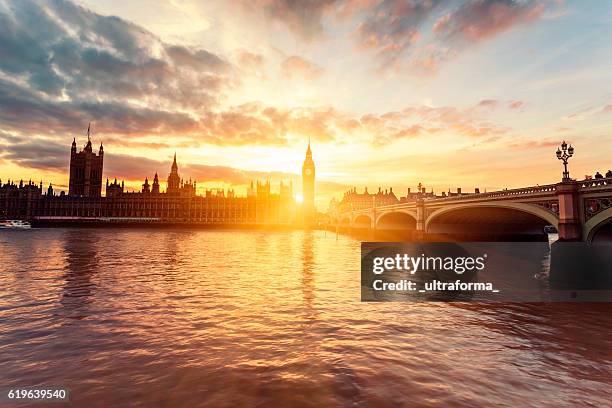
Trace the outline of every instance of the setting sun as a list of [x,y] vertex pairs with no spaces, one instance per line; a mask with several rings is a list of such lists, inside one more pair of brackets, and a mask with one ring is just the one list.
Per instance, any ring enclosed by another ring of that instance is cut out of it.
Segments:
[[612,0],[0,0],[0,334],[0,405],[37,406],[49,402],[91,407],[302,407],[307,408],[419,406],[610,406],[612,331],[612,161]]

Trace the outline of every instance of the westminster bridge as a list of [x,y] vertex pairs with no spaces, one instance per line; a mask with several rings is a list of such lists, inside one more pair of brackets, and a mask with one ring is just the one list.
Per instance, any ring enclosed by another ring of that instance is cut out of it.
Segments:
[[556,184],[446,197],[430,197],[418,198],[413,201],[393,205],[377,206],[373,204],[371,208],[339,211],[330,217],[330,226],[340,230],[362,231],[367,230],[396,231],[408,233],[416,239],[444,236],[457,236],[472,237],[481,235],[501,237],[508,236],[541,236],[545,228],[551,226],[558,230],[560,240],[591,242],[609,240],[612,235],[612,177],[579,181],[567,179]]

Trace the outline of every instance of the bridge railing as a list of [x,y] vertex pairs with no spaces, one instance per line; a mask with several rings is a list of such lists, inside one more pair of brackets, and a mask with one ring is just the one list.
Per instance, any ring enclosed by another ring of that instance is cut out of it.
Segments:
[[606,178],[602,179],[594,179],[584,180],[578,183],[581,190],[583,189],[587,189],[605,187],[612,187],[612,178]]
[[[430,197],[423,200],[429,203],[436,202],[450,202],[458,200],[465,200],[512,197],[517,197],[544,194],[550,194],[555,192],[557,184],[549,184],[545,185],[535,186],[513,189],[509,189],[482,193],[472,193],[446,197]],[[612,178],[605,178],[601,179],[593,179],[574,181],[578,185],[580,190],[598,190],[604,188],[608,188],[612,189]],[[416,200],[402,203],[375,207],[377,209],[383,210],[404,209],[411,208],[416,205]],[[352,211],[353,214],[366,213],[372,210],[372,207],[363,209]]]
[[[556,184],[550,184],[548,185],[536,186],[514,189],[510,189],[484,193],[472,193],[455,196],[445,197],[432,197],[426,198],[423,200],[429,203],[436,202],[451,202],[457,200],[467,200],[492,198],[515,197],[529,195],[554,193],[556,190]],[[350,212],[356,215],[361,214],[369,213],[373,208],[387,211],[395,209],[404,209],[411,208],[416,206],[416,200],[396,204],[364,208],[357,210],[349,211],[344,213]]]

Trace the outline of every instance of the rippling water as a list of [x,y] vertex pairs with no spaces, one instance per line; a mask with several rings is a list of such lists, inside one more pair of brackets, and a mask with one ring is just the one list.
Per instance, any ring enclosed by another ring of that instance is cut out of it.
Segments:
[[56,385],[69,388],[74,406],[270,406],[492,406],[609,406],[612,364],[612,304],[522,304],[360,303],[359,241],[323,232],[250,232],[240,231],[44,229],[27,231],[0,231],[0,388]]

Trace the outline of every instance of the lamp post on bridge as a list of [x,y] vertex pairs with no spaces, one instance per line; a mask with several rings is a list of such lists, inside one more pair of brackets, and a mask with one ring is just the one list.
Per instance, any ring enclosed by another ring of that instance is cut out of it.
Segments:
[[563,141],[560,147],[556,152],[557,158],[563,162],[564,168],[562,181],[556,185],[556,189],[555,193],[558,199],[559,216],[558,223],[559,240],[564,241],[580,241],[582,237],[582,222],[579,207],[578,183],[572,182],[567,166],[569,158],[573,157],[574,151],[574,147]]
[[563,162],[564,168],[563,176],[562,181],[567,182],[572,181],[569,175],[568,166],[567,168],[569,158],[573,157],[574,152],[574,148],[570,143],[569,148],[565,141],[563,141],[559,149],[557,149],[556,154],[557,158]]

